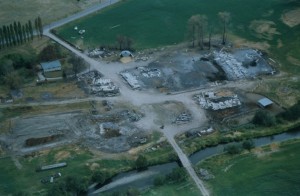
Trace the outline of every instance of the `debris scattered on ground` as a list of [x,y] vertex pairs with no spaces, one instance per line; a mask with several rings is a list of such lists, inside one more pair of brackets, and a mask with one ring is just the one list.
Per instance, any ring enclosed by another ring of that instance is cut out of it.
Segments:
[[105,96],[117,96],[119,93],[119,88],[110,80],[112,79],[103,78],[101,73],[100,73],[96,71],[93,71],[86,73],[78,77],[78,81],[84,83],[85,89],[91,94],[102,97]]
[[205,91],[207,92],[203,92],[200,94],[195,96],[196,101],[203,109],[220,110],[236,107],[241,105],[241,102],[237,94],[227,95],[226,94],[224,95],[210,91]]
[[209,173],[209,171],[205,169],[201,168],[200,169],[198,173],[200,177],[201,178],[205,180],[208,180],[216,178],[215,177],[213,174]]
[[214,132],[215,130],[211,127],[202,129],[199,128],[190,130],[185,133],[186,136],[189,137],[197,137],[195,136],[201,137],[201,136],[210,134]]
[[191,121],[192,119],[192,115],[188,112],[184,112],[182,113],[178,116],[177,117],[174,122],[174,123],[179,124],[185,124]]
[[135,76],[129,72],[125,71],[127,72],[121,72],[120,74],[126,82],[130,85],[132,89],[140,89],[141,87],[138,80],[137,80],[136,76]]

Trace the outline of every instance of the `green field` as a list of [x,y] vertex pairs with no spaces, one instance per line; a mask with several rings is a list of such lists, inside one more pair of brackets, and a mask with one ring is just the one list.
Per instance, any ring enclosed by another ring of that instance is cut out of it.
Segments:
[[300,156],[298,156],[300,151],[300,140],[292,140],[279,144],[274,144],[261,148],[254,149],[251,153],[247,153],[242,155],[231,156],[227,155],[220,155],[206,160],[197,165],[197,167],[206,168],[214,174],[216,178],[206,181],[212,189],[214,194],[212,195],[226,195],[230,196],[237,195],[285,195],[300,195],[300,189],[299,185],[300,181]]
[[[269,51],[273,53],[275,59],[279,59],[283,65],[289,62],[285,59],[289,56],[299,59],[297,55],[300,51],[300,38],[299,34],[300,30],[300,25],[290,28],[281,21],[281,15],[286,11],[294,9],[300,6],[300,2],[292,1],[287,2],[282,0],[247,0],[246,2],[238,0],[217,0],[213,1],[205,0],[188,0],[184,1],[180,0],[127,0],[88,17],[75,21],[57,29],[57,34],[69,41],[84,48],[95,47],[105,44],[112,45],[116,43],[116,36],[121,35],[128,36],[134,40],[134,47],[137,49],[150,48],[173,44],[182,42],[186,40],[187,28],[187,21],[192,15],[199,14],[205,14],[208,18],[208,24],[212,27],[214,36],[220,37],[221,27],[218,17],[218,13],[224,11],[230,12],[231,18],[228,29],[230,34],[261,44],[266,44]],[[258,34],[254,27],[251,27],[252,22],[256,20],[261,20],[271,22],[270,29],[274,33],[267,31],[262,34]],[[83,40],[74,29],[75,26],[86,31]],[[300,71],[300,66],[294,66],[293,70]],[[280,46],[277,45],[280,41]]]

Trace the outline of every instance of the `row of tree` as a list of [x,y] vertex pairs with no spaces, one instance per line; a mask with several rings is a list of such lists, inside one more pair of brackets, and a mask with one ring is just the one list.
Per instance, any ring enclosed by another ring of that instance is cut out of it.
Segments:
[[[188,21],[188,36],[192,43],[192,47],[194,47],[197,45],[202,49],[204,49],[204,42],[205,32],[209,31],[208,32],[208,46],[210,50],[211,44],[212,28],[211,26],[208,30],[208,20],[206,15],[202,15],[198,14],[190,17]],[[222,44],[225,45],[226,43],[227,35],[226,30],[227,32],[227,26],[229,22],[231,17],[229,12],[219,12],[218,14],[220,21],[222,25]]]
[[43,34],[43,30],[42,21],[40,17],[37,17],[35,20],[34,28],[30,19],[27,23],[23,24],[19,23],[21,22],[16,22],[16,21],[8,25],[3,25],[0,29],[0,50],[6,47],[9,47],[13,46],[20,45],[31,40],[33,40],[34,33],[35,31],[37,35],[42,36]]

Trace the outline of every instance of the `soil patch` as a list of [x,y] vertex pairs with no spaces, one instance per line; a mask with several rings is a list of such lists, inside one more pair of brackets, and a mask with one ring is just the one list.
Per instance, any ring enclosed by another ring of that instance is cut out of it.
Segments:
[[66,159],[70,157],[70,152],[66,151],[59,151],[59,152],[55,154],[55,159],[56,161],[60,161]]
[[280,34],[274,26],[276,25],[273,21],[263,20],[255,20],[250,23],[249,28],[253,31],[254,31],[256,37],[260,38],[269,39],[267,40],[272,40],[274,35],[276,34]]
[[283,14],[282,13],[281,19],[283,22],[283,23],[292,28],[293,27],[294,27],[300,24],[300,19],[299,21],[300,15],[300,8],[298,8],[294,10],[291,10]]

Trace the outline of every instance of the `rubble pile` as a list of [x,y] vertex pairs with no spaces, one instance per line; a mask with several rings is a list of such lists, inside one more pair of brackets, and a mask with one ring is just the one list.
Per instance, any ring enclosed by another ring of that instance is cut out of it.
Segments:
[[90,94],[94,94],[94,95],[103,97],[104,96],[115,96],[119,94],[119,89],[110,79],[102,78],[102,76],[99,72],[95,71],[91,71],[91,72],[86,73],[78,77],[78,81],[84,82],[88,89],[88,91]]
[[237,80],[238,79],[246,78],[248,74],[246,68],[244,68],[242,63],[237,60],[232,54],[225,52],[221,51],[219,52],[215,51],[213,52],[214,60],[224,71],[229,79]]
[[127,72],[121,72],[120,74],[123,78],[130,86],[133,89],[140,89],[141,87],[138,80],[136,79],[138,78],[131,73],[126,71]]
[[198,173],[201,178],[205,180],[207,180],[215,178],[215,176],[214,175],[209,173],[208,170],[201,168],[200,169]]
[[189,130],[191,131],[186,132],[186,136],[189,137],[197,136],[201,137],[201,136],[210,134],[214,132],[215,130],[211,127],[207,128],[206,130],[206,128],[201,130],[197,129]]
[[184,124],[190,122],[192,118],[191,114],[188,112],[184,112],[182,113],[178,116],[177,117],[174,122],[174,123],[179,124]]
[[141,75],[147,78],[160,77],[161,77],[161,71],[159,69],[155,68],[149,69],[151,68],[142,67],[138,67],[139,72],[140,70]]
[[195,100],[196,98],[198,104],[204,109],[211,109],[216,111],[217,110],[221,110],[229,108],[236,107],[241,105],[241,102],[236,94],[235,94],[231,96],[219,96],[214,92],[208,91],[210,92],[202,92],[202,94],[198,95],[195,96]]

